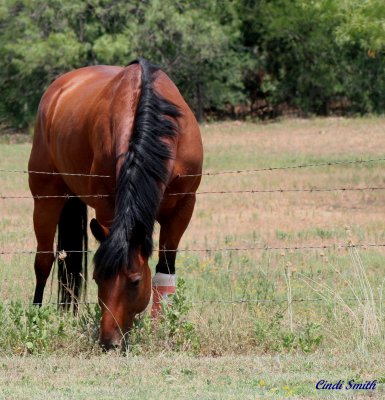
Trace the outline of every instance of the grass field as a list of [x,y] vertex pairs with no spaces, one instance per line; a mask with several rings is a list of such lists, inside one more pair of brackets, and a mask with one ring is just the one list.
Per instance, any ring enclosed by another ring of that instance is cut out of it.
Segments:
[[[385,244],[385,191],[357,191],[199,194],[194,217],[179,247],[191,250],[179,252],[176,271],[181,279],[173,308],[167,310],[163,320],[154,325],[146,315],[141,317],[127,342],[127,351],[123,354],[101,354],[96,342],[99,313],[96,305],[83,306],[80,317],[63,316],[55,309],[56,292],[55,279],[45,293],[46,306],[39,311],[30,306],[34,284],[33,254],[0,254],[0,399],[35,399],[47,393],[50,397],[85,399],[156,398],[243,399],[300,397],[304,398],[370,395],[364,391],[315,391],[315,383],[322,379],[334,382],[353,379],[357,382],[376,379],[379,383],[372,396],[377,399],[385,395],[384,325],[385,247],[339,248],[341,244]],[[385,158],[385,120],[378,118],[352,119],[325,119],[289,120],[268,124],[255,124],[236,122],[217,123],[202,126],[205,152],[205,171],[219,171],[284,167],[348,160]],[[385,187],[384,160],[366,163],[327,165],[320,167],[278,169],[259,172],[205,176],[199,191],[257,190],[327,188]],[[0,199],[0,253],[34,249],[35,241],[32,226],[32,199]],[[30,143],[7,144],[9,138],[0,136],[0,170],[26,170]],[[27,175],[0,172],[0,196],[28,195]],[[279,249],[230,251],[223,248],[266,247]],[[96,303],[95,285],[91,281],[88,296],[88,302]],[[324,249],[306,249],[313,246],[329,246]],[[193,249],[213,249],[198,253]]]

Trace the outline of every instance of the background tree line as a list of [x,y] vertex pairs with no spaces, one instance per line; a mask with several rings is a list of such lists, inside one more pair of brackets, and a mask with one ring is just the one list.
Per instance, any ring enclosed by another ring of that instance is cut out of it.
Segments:
[[275,116],[289,109],[305,115],[312,114],[327,115],[333,113],[383,113],[385,106],[385,1],[378,0],[135,0],[0,0],[0,123],[2,127],[25,128],[32,123],[41,95],[50,82],[63,72],[86,65],[99,64],[125,65],[133,59],[141,56],[161,65],[173,79],[200,119],[206,116]]

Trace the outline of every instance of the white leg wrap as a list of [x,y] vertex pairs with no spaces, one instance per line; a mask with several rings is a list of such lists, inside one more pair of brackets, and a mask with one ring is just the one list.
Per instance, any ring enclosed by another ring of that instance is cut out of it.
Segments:
[[176,279],[175,274],[156,273],[152,280],[152,285],[153,299],[151,315],[154,318],[158,317],[161,310],[161,301],[168,301],[168,296],[175,293]]
[[176,275],[174,274],[168,274],[156,272],[152,280],[152,285],[155,286],[176,286]]

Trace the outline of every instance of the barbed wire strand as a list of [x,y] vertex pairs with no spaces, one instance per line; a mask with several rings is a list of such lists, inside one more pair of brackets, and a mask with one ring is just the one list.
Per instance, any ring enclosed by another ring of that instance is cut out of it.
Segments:
[[221,194],[251,194],[288,193],[296,193],[305,192],[309,193],[330,192],[335,192],[342,191],[340,192],[359,191],[380,191],[385,190],[385,187],[361,187],[355,188],[343,187],[338,188],[324,188],[284,189],[256,189],[240,190],[218,191],[208,191],[198,192],[170,193],[166,195],[170,196],[193,195]]
[[63,198],[68,198],[66,199],[73,198],[99,198],[112,197],[115,195],[107,194],[90,194],[80,195],[66,194],[64,195],[33,195],[35,196],[29,195],[31,196],[23,195],[18,195],[10,196],[0,195],[0,199],[4,200],[9,199],[42,199]]
[[88,174],[77,173],[57,172],[36,171],[32,170],[16,170],[0,169],[0,173],[11,173],[32,174],[51,175],[72,176],[86,177],[97,178],[111,178],[111,176],[109,175]]
[[261,172],[281,170],[285,170],[296,169],[317,167],[338,165],[361,164],[374,162],[378,162],[385,161],[385,158],[378,158],[374,159],[368,159],[364,160],[360,159],[356,160],[340,160],[325,162],[305,164],[300,164],[289,166],[266,167],[253,169],[234,170],[220,171],[205,172],[198,174],[188,174],[180,175],[180,177],[187,177],[210,176],[214,176],[228,174],[237,174],[246,173]]
[[[279,166],[271,167],[273,166],[252,169],[216,171],[210,171],[197,174],[184,174],[178,176],[181,177],[214,176],[228,174],[235,174],[259,172],[263,172],[279,170],[284,170],[309,168],[338,165],[361,164],[368,163],[385,161],[385,158],[377,158],[373,159],[342,160],[341,160],[304,164],[298,164],[290,166]],[[111,175],[86,174],[78,173],[56,172],[51,172],[27,170],[0,169],[0,173],[10,173],[33,174],[53,175],[72,176],[99,178],[111,178]]]
[[[361,192],[366,191],[381,191],[385,190],[385,187],[359,187],[355,188],[349,187],[337,187],[333,188],[314,188],[292,189],[252,189],[240,190],[218,191],[187,192],[171,193],[164,194],[166,196],[208,195],[213,194],[262,194],[285,193],[311,193],[334,192],[348,192],[357,191]],[[59,195],[36,195],[32,196],[20,195],[16,195],[8,196],[0,194],[0,200],[15,199],[36,199],[40,200],[56,198],[76,198],[74,197],[83,198],[96,198],[115,197],[111,194],[93,194],[75,195],[71,194]]]
[[[208,253],[217,252],[246,251],[254,250],[269,251],[286,251],[309,250],[345,249],[352,248],[363,248],[361,249],[380,247],[385,247],[385,243],[360,243],[358,244],[336,244],[292,246],[261,246],[239,247],[212,248],[200,249],[189,249],[187,248],[175,250],[166,249],[162,249],[159,251],[168,252],[204,252]],[[61,255],[63,251],[44,251],[22,250],[17,250],[15,251],[0,251],[0,255],[7,255],[50,254],[54,253],[57,257]],[[64,258],[66,253],[94,253],[96,250],[90,250],[86,251],[80,250],[64,250]]]
[[[241,298],[239,299],[203,299],[190,301],[191,304],[229,304],[227,305],[236,304],[246,304],[250,303],[259,304],[275,304],[286,303],[289,301],[286,299],[245,299]],[[314,302],[322,302],[328,300],[320,296],[320,298],[303,298],[293,299],[290,301],[291,303]],[[42,302],[43,305],[71,305],[74,303],[64,302]],[[98,302],[79,301],[75,303],[78,305],[98,305]],[[12,305],[16,303],[27,304],[32,304],[28,302],[13,301],[9,302],[4,302],[0,304]],[[357,298],[344,298],[343,301],[357,301]],[[336,299],[330,299],[330,301],[334,301]],[[374,299],[374,301],[378,301],[380,299]]]

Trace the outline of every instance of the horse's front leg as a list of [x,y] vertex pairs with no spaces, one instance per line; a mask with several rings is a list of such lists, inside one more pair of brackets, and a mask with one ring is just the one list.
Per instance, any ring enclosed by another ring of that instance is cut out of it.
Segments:
[[159,315],[162,300],[167,300],[168,296],[175,293],[176,282],[175,267],[176,252],[181,238],[187,227],[191,219],[193,212],[196,200],[195,196],[190,195],[185,197],[178,201],[177,205],[173,209],[159,215],[158,219],[161,227],[160,231],[159,246],[159,260],[157,265],[155,274],[152,281],[153,299],[151,315],[154,319]]

